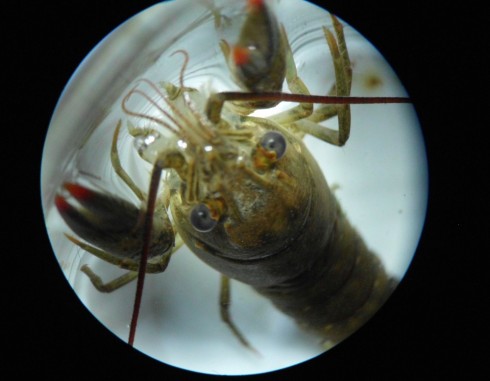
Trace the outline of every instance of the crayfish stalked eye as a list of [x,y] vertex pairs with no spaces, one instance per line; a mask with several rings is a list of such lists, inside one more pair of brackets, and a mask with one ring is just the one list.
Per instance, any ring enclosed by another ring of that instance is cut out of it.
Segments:
[[196,231],[205,233],[213,230],[217,223],[217,220],[212,218],[212,214],[210,209],[204,204],[197,204],[192,210],[190,216],[190,221],[192,225]]
[[276,159],[279,159],[285,154],[287,145],[286,140],[282,134],[276,131],[269,131],[261,138],[260,143],[261,146],[268,151],[275,152],[276,154]]

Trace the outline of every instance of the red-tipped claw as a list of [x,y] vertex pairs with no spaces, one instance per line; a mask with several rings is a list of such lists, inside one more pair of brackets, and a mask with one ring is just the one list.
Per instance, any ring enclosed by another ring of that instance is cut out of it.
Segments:
[[[143,231],[144,211],[135,205],[115,195],[106,192],[91,189],[79,184],[67,182],[61,185],[73,199],[60,194],[56,196],[54,202],[62,218],[75,234],[92,245],[116,257],[129,258],[135,258],[140,255],[143,245]],[[154,229],[150,251],[150,257],[161,254],[174,244],[173,230],[167,215],[160,213],[155,216]]]
[[73,197],[79,201],[87,200],[91,198],[93,198],[95,192],[85,187],[75,183],[70,183],[68,182],[63,184],[63,186]]
[[260,11],[264,6],[264,0],[248,0],[248,4],[247,4],[250,11]]
[[250,60],[250,51],[248,48],[237,45],[233,47],[232,54],[233,59],[234,63],[238,66],[242,66],[247,64]]
[[100,191],[93,190],[79,184],[67,182],[62,186],[70,196],[65,196],[60,194],[56,196],[54,202],[61,216],[74,233],[91,244],[116,256],[125,257],[137,256],[141,250],[141,213],[138,207],[114,195]]
[[70,210],[74,208],[67,202],[67,201],[64,197],[60,195],[56,195],[55,198],[55,205],[60,213],[61,215],[65,214]]

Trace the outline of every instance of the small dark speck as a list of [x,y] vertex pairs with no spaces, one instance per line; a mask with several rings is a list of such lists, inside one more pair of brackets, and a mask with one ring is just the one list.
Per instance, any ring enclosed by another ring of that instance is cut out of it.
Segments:
[[382,78],[375,74],[369,74],[364,77],[364,81],[363,81],[366,88],[372,90],[382,86],[383,82]]

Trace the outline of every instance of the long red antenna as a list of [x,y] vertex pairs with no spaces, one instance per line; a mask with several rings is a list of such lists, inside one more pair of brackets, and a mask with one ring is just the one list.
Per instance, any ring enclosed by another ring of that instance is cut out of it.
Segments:
[[260,92],[256,93],[238,92],[221,92],[213,95],[213,96],[224,101],[267,101],[265,100],[305,103],[332,104],[379,104],[402,103],[409,103],[411,102],[410,98],[404,97],[367,97],[345,96],[330,96],[312,95],[277,92]]
[[206,114],[209,120],[214,123],[218,123],[220,119],[223,106],[225,101],[279,101],[303,103],[332,104],[380,104],[403,103],[411,103],[410,98],[404,97],[363,97],[341,96],[324,96],[297,94],[278,92],[261,92],[257,93],[237,92],[219,92],[211,95],[206,106]]
[[159,183],[160,181],[162,169],[156,164],[152,172],[145,216],[143,234],[143,245],[138,272],[137,284],[132,317],[130,327],[128,342],[133,347],[141,303],[145,277],[146,268],[149,254],[154,213]]

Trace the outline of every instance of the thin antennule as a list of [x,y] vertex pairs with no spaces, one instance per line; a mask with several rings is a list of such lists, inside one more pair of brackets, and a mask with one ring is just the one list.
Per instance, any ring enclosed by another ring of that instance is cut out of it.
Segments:
[[189,130],[191,130],[198,135],[200,139],[205,139],[205,137],[199,134],[199,130],[196,130],[193,123],[173,104],[169,101],[166,95],[162,93],[162,92],[155,83],[147,79],[142,78],[137,81],[145,83],[153,89],[161,98],[172,111],[181,121],[180,122],[173,116],[168,113],[164,110],[159,107],[157,108],[164,114],[178,127],[184,137],[186,135],[185,133],[186,129],[182,126],[184,125]]
[[[205,135],[205,130],[198,127],[202,126],[196,126],[176,105],[169,101],[167,96],[163,94],[160,88],[154,83],[148,79],[142,78],[136,82],[141,82],[146,84],[153,89],[156,93],[172,111],[174,115],[170,114],[164,110],[153,100],[149,99],[151,103],[177,126],[180,131],[180,136],[184,137],[188,139],[190,138],[188,131],[190,131],[200,140],[209,140],[209,137]],[[184,97],[185,105],[192,111],[194,111],[186,98]],[[193,114],[197,119],[200,115]],[[148,95],[145,96],[148,100]]]
[[189,62],[189,56],[188,52],[182,49],[179,49],[172,53],[170,56],[174,56],[175,54],[180,53],[184,56],[184,62],[180,71],[179,78],[179,83],[181,88],[183,89],[184,87],[184,74],[186,69]]
[[163,109],[150,97],[144,91],[138,90],[135,86],[123,99],[122,104],[122,108],[125,113],[131,116],[139,117],[156,123],[166,128],[174,134],[179,135],[179,131],[174,127],[169,124],[162,119],[146,114],[130,110],[127,105],[129,98],[135,94],[141,95],[145,99],[164,115],[174,122],[179,129],[182,130],[179,125],[175,122],[170,114]]
[[205,134],[204,138],[208,140],[214,137],[215,135],[212,129],[208,128],[208,120],[203,118],[203,114],[196,110],[195,106],[189,97],[185,92],[184,79],[184,75],[188,65],[189,61],[189,55],[187,51],[180,49],[172,53],[171,56],[172,56],[178,53],[182,54],[184,57],[184,61],[181,69],[179,75],[179,83],[181,88],[184,93],[184,100],[186,105],[193,115],[195,119],[199,122],[198,128],[194,128],[194,125],[190,126],[196,133]]

